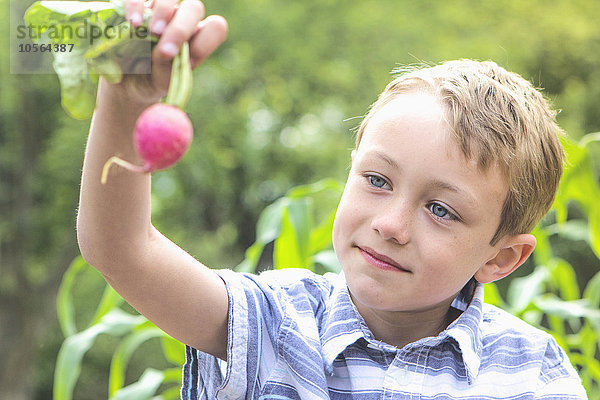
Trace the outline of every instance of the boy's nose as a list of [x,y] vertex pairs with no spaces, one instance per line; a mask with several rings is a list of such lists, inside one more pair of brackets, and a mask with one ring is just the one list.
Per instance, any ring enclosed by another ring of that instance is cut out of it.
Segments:
[[375,230],[386,241],[390,240],[399,244],[405,245],[410,241],[411,211],[407,210],[407,207],[397,203],[391,203],[380,211],[371,221],[371,228]]

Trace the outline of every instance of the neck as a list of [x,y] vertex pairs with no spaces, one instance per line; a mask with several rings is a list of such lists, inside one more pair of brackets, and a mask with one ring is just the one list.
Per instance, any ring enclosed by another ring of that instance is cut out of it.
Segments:
[[436,336],[448,327],[462,312],[450,306],[452,299],[429,309],[417,311],[384,311],[361,307],[355,303],[358,310],[376,339],[391,345],[401,348],[407,345],[423,338]]

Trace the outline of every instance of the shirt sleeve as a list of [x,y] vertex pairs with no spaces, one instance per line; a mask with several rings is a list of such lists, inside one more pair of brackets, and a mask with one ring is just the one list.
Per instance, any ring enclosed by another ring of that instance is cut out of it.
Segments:
[[279,292],[250,274],[237,273],[230,270],[216,270],[225,283],[229,299],[228,324],[227,362],[192,348],[186,345],[186,362],[183,368],[183,377],[181,395],[182,399],[190,400],[205,399],[235,399],[254,398],[254,391],[258,390],[258,370],[260,362],[260,350],[264,339],[277,334],[283,315]]
[[539,377],[535,399],[539,400],[543,399],[547,400],[568,399],[588,399],[586,392],[576,371],[570,362],[566,353],[557,343],[554,338],[550,338],[547,345],[542,366]]

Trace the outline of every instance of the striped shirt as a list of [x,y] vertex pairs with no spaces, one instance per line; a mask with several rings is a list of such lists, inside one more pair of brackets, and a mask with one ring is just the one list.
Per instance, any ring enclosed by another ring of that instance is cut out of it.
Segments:
[[306,270],[291,269],[266,272],[260,275],[244,274],[223,270],[217,271],[226,283],[229,299],[228,363],[187,346],[183,372],[182,399],[369,399],[587,399],[580,380],[565,353],[550,335],[493,306],[483,303],[483,285],[476,284],[471,291],[463,290],[454,301],[453,306],[464,312],[438,336],[423,338],[400,349],[376,340],[353,305],[342,274],[317,275]]

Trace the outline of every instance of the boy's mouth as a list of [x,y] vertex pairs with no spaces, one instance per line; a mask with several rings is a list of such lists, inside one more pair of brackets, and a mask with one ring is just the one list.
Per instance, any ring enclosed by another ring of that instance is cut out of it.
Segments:
[[381,269],[389,270],[393,270],[405,272],[411,272],[403,267],[393,259],[386,256],[377,252],[369,247],[363,247],[357,246],[363,257],[369,263]]

